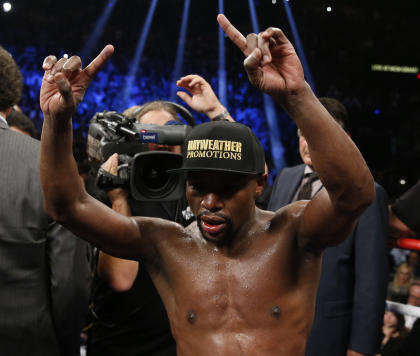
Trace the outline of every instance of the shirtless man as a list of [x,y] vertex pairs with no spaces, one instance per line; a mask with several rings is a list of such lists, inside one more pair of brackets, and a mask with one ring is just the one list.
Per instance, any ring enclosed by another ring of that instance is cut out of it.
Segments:
[[[144,261],[166,307],[179,356],[227,355],[300,356],[304,354],[306,340],[311,328],[323,248],[340,243],[348,235],[360,214],[374,199],[373,179],[359,151],[348,136],[322,106],[304,80],[302,68],[291,44],[279,29],[271,28],[257,35],[242,36],[222,14],[217,18],[222,28],[247,57],[244,63],[250,81],[261,90],[270,95],[286,109],[308,141],[314,166],[326,188],[310,201],[299,201],[274,213],[257,209],[253,200],[261,193],[265,183],[263,151],[258,141],[244,125],[226,122],[208,123],[194,127],[186,140],[183,165],[187,173],[186,195],[197,222],[186,228],[163,219],[122,216],[98,202],[87,194],[77,174],[77,169],[72,153],[71,117],[93,78],[113,52],[113,47],[109,45],[83,70],[78,57],[58,60],[48,56],[43,65],[45,73],[39,98],[45,119],[42,137],[41,177],[45,196],[45,207],[49,214],[82,238],[91,242],[107,253],[118,257]],[[231,140],[229,158],[211,159],[188,158],[188,146],[192,151],[200,139]]]

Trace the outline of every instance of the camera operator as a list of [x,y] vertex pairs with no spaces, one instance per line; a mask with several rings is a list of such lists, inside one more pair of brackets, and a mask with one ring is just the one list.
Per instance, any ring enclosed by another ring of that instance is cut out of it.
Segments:
[[[95,321],[90,334],[88,351],[90,356],[99,355],[136,355],[176,355],[176,346],[171,334],[169,323],[164,306],[148,274],[141,261],[126,260],[111,256],[99,250],[97,270],[93,295],[93,305],[92,312]],[[113,210],[127,216],[135,215],[159,217],[186,225],[192,221],[181,214],[186,208],[186,198],[177,201],[161,202],[140,202],[132,199],[126,189],[120,187],[106,191]],[[227,111],[220,103],[209,84],[199,75],[189,75],[178,80],[177,85],[188,90],[191,96],[184,92],[178,92],[178,96],[186,102],[192,109],[204,113],[211,119],[232,119]],[[127,109],[123,114],[127,116],[135,117],[137,122],[144,124],[169,125],[176,121],[182,124],[173,104],[163,101],[155,101]],[[118,176],[118,154],[113,154],[101,167],[113,176]],[[149,143],[147,151],[164,151],[181,153],[181,147]]]

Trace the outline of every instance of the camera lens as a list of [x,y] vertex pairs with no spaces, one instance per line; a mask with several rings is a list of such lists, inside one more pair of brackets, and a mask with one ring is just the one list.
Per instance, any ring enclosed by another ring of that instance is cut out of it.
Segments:
[[166,172],[168,164],[166,160],[159,158],[146,162],[142,169],[140,178],[147,188],[151,190],[157,190],[164,189],[167,184],[168,184],[170,176]]
[[133,197],[139,200],[154,200],[171,199],[175,192],[177,197],[182,190],[183,178],[166,172],[169,170],[181,167],[182,159],[181,155],[167,152],[147,152],[145,153],[140,153],[135,156],[132,174],[132,181],[131,190]]

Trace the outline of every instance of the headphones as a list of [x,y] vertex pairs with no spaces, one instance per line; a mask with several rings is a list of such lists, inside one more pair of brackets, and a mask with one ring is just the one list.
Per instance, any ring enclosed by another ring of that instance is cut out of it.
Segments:
[[[158,101],[160,102],[168,105],[172,107],[176,112],[178,114],[191,126],[195,126],[196,124],[195,120],[192,115],[190,111],[185,108],[185,107],[174,102],[168,101]],[[143,110],[147,109],[148,105],[147,104],[141,106],[135,110],[134,111],[131,115],[131,117],[136,118]],[[149,103],[153,103],[153,100],[152,102]]]

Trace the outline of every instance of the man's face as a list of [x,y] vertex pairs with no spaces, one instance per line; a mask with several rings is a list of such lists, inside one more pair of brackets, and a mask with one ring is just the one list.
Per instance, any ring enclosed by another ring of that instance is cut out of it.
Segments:
[[307,165],[312,167],[312,163],[307,142],[304,136],[301,135],[301,133],[299,133],[299,150],[302,161]]
[[411,286],[408,299],[408,304],[411,305],[415,306],[420,307],[420,285],[415,285]]
[[264,179],[260,177],[239,174],[215,172],[203,172],[189,172],[187,176],[187,184],[186,193],[187,199],[192,210],[197,219],[198,226],[202,234],[203,238],[218,245],[225,245],[229,243],[237,233],[251,218],[255,208],[255,198],[260,195],[264,185]]
[[[152,110],[141,116],[140,120],[141,124],[153,124],[163,126],[169,121],[174,120],[173,116],[165,110]],[[157,144],[153,143],[148,144],[149,151],[165,151],[177,153],[181,153],[181,146],[173,146]]]

